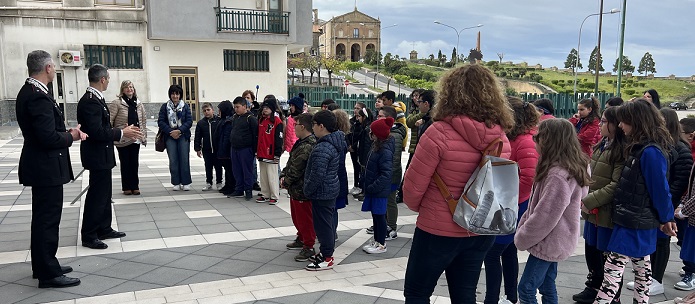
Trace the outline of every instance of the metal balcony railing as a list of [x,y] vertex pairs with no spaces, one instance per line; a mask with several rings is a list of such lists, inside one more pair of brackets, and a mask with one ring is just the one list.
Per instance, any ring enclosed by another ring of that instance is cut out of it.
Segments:
[[289,12],[258,10],[241,9],[222,7],[216,7],[217,27],[217,32],[247,32],[262,33],[285,34],[289,34]]

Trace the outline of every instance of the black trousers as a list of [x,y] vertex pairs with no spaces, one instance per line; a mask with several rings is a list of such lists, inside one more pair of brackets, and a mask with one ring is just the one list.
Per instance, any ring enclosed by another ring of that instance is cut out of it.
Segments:
[[63,185],[57,186],[41,187],[35,186],[31,188],[32,194],[31,250],[31,259],[33,274],[40,280],[48,280],[62,275],[59,262],[56,257],[59,240],[59,226],[62,214],[63,196]]
[[111,202],[112,196],[112,182],[111,169],[106,169],[102,170],[90,170],[89,181],[89,188],[86,195],[84,203],[84,212],[81,233],[83,241],[92,241],[98,239],[98,236],[107,234],[114,230],[111,228],[112,218]]
[[652,270],[652,277],[661,284],[669,260],[670,254],[670,237],[663,238],[661,237],[657,237],[656,251],[650,255],[651,266]]
[[223,189],[224,189],[228,192],[234,192],[236,184],[236,182],[233,173],[231,158],[229,159],[218,159],[219,162],[224,169],[224,175],[225,177]]
[[203,149],[202,150],[206,175],[206,183],[212,185],[213,177],[213,167],[216,174],[216,184],[222,183],[223,179],[222,178],[222,165],[219,161],[214,153],[211,150]]
[[122,191],[131,190],[139,190],[139,180],[138,173],[140,144],[134,143],[124,147],[117,147],[120,163]]
[[[604,279],[604,265],[606,261],[607,255],[608,252],[604,252],[600,250],[595,246],[592,246],[585,243],[585,258],[589,273],[587,276],[587,280],[584,284],[589,288],[597,290],[602,286]],[[620,285],[615,296],[616,300],[620,298],[623,282],[625,280],[621,280]],[[588,222],[584,224],[592,225]]]
[[397,202],[402,202],[402,198],[403,188],[402,190],[405,174],[411,162],[414,155],[414,153],[410,153],[407,164],[406,165],[405,172],[404,170],[403,175],[400,185],[399,183],[398,195],[401,198],[397,198]]
[[350,157],[352,162],[354,175],[354,187],[360,187],[360,173],[361,167],[358,162],[358,160],[359,156],[357,152],[350,152]]

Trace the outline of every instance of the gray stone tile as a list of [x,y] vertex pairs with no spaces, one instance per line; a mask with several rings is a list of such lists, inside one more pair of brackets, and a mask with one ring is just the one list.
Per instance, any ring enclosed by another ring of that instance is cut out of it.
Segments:
[[375,297],[342,292],[334,291],[328,291],[315,303],[333,303],[350,304],[354,303],[355,304],[374,303],[377,298]]
[[113,294],[127,292],[132,292],[136,291],[153,289],[167,287],[163,285],[134,281],[128,281],[119,285],[107,290],[102,293],[105,294]]
[[196,227],[194,226],[188,226],[184,227],[164,228],[159,229],[160,234],[165,238],[170,237],[174,237],[194,235],[199,235],[200,233]]
[[158,229],[162,230],[163,229],[169,228],[188,227],[194,227],[193,223],[188,219],[186,218],[187,219],[167,220],[156,220],[155,223]]
[[[43,303],[74,299],[80,296],[70,293],[56,290],[45,289],[41,289],[39,293],[34,296],[25,299],[15,303],[20,304],[28,304]],[[63,290],[68,290],[71,288],[67,288]]]
[[[263,210],[260,212],[256,212],[257,215],[266,220],[271,219],[283,219],[287,218],[291,219],[291,215],[281,210],[277,209],[277,211],[275,210],[270,211],[268,210]],[[273,206],[268,206],[271,207]],[[276,208],[278,207],[273,207]]]
[[31,240],[30,239],[30,231],[19,231],[21,232],[7,233],[0,234],[0,242],[17,241]]
[[237,231],[237,229],[231,224],[226,223],[226,224],[201,225],[199,225],[195,226],[201,234],[229,232]]
[[282,251],[286,250],[286,245],[295,239],[292,237],[284,237],[282,238],[273,238],[261,240],[257,244],[252,247],[254,248],[272,250],[278,251]]
[[165,265],[167,267],[171,267],[199,271],[203,269],[206,269],[224,260],[224,258],[220,258],[207,256],[203,256],[191,254],[183,257],[170,263]]
[[220,216],[216,216],[214,217],[200,218],[196,218],[190,219],[196,226],[205,225],[226,224],[230,223],[224,217]]
[[191,202],[187,201],[186,200],[185,204],[180,204],[180,207],[186,212],[193,211],[210,210],[215,209],[209,203],[205,202],[198,202],[190,204],[187,204]]
[[295,262],[295,265],[291,266],[275,265],[271,264],[267,264],[263,265],[255,270],[248,275],[250,276],[268,274],[280,272],[292,271],[304,269],[308,262]]
[[109,277],[127,280],[133,279],[153,270],[159,267],[154,265],[139,263],[128,261],[123,261],[116,264],[111,267],[106,268],[96,272],[95,274],[104,276]]
[[288,214],[288,217],[284,218],[270,219],[265,219],[266,223],[273,227],[280,227],[293,226],[293,223],[291,219]]
[[[20,224],[31,223],[31,216],[24,216],[14,217],[6,216],[1,223],[2,224]],[[9,214],[12,214],[16,212],[17,211],[14,211]]]
[[81,282],[80,286],[70,287],[69,292],[77,294],[84,296],[93,296],[98,295],[107,290],[112,288],[125,282],[125,280],[101,276],[95,275],[87,275],[87,276],[80,278]]
[[121,216],[117,216],[117,221],[119,225],[132,223],[147,222],[153,222],[154,220],[152,216],[148,213],[148,214],[133,215]]
[[124,224],[119,223],[119,230],[124,231],[139,231],[150,230],[154,230],[158,229],[157,225],[153,222],[140,222],[136,223],[122,223]]
[[263,263],[247,261],[239,260],[225,260],[204,270],[203,272],[207,272],[240,277],[246,276],[250,273],[254,271],[263,265]]
[[136,251],[132,252],[125,252],[109,254],[101,255],[100,256],[104,258],[119,260],[123,261],[132,259],[136,257],[146,253],[146,251]]
[[391,304],[404,303],[404,301],[395,300],[391,299],[381,298],[379,298],[373,303],[378,304]]
[[225,213],[220,212],[229,222],[235,224],[235,223],[248,222],[258,222],[263,220],[257,215],[253,213],[235,213],[228,215],[223,214]]
[[162,221],[183,220],[187,220],[189,219],[187,215],[185,213],[181,212],[157,213],[159,212],[156,211],[152,211],[152,217],[153,217],[155,221]]
[[133,279],[134,281],[144,282],[166,286],[171,286],[178,285],[178,283],[189,278],[199,272],[197,271],[167,267],[161,267],[156,269],[138,277]]
[[142,263],[162,266],[167,264],[173,261],[184,257],[187,253],[182,253],[165,250],[153,250],[133,258],[129,259],[130,261]]
[[[30,231],[30,224],[28,221],[27,223],[17,224],[0,224],[0,233],[11,233],[25,231]],[[6,220],[9,218],[7,217],[4,219]],[[11,215],[14,212],[10,212]]]
[[39,289],[34,286],[27,286],[15,284],[7,284],[0,287],[0,295],[2,295],[2,302],[7,303],[15,303],[34,296],[41,293],[41,289]]
[[69,246],[73,246],[77,245],[77,243],[78,237],[74,235],[62,235],[59,240],[59,247]]
[[121,262],[121,260],[106,257],[102,256],[88,256],[79,258],[71,262],[70,266],[72,266],[75,271],[86,273],[95,273],[103,269],[111,267],[116,264]]
[[272,250],[253,248],[248,248],[233,256],[232,259],[236,259],[250,261],[259,261],[266,262],[276,258],[286,251],[286,248],[281,248],[282,251],[276,250]]
[[319,303],[326,303],[324,302],[320,302],[321,297],[327,292],[325,290],[320,292],[315,292],[283,297],[273,298],[265,300],[270,303],[295,304]]
[[199,245],[197,246],[191,246],[181,247],[169,248],[163,250],[174,252],[188,254],[190,254],[199,250],[209,245]]
[[31,264],[29,263],[13,263],[15,264],[10,264],[2,268],[0,272],[0,281],[7,282],[14,282],[27,277],[30,277],[32,273]]
[[140,240],[149,239],[160,238],[162,237],[158,229],[147,230],[131,231],[124,230],[119,227],[120,230],[127,233],[126,237],[120,239],[123,241],[127,241]]
[[211,244],[195,252],[196,255],[204,256],[215,257],[226,259],[231,257],[246,249],[247,248],[236,246],[227,245],[221,244]]
[[26,240],[12,241],[0,242],[0,252],[18,251],[21,250],[29,250],[30,245],[28,239]]
[[250,230],[259,229],[274,228],[263,220],[259,220],[257,221],[250,221],[238,222],[230,221],[238,231]]
[[31,215],[31,211],[27,210],[22,210],[24,211],[17,211],[9,212],[6,216],[5,218],[7,219],[7,218],[26,217],[30,217]]

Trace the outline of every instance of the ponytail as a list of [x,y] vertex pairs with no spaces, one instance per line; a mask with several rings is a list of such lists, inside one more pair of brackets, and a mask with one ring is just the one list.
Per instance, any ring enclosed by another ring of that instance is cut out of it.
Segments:
[[600,120],[601,116],[600,109],[600,104],[597,98],[594,97],[588,98],[580,100],[578,103],[587,108],[591,108],[591,112],[589,114],[586,118],[586,121],[590,123],[591,121],[592,123],[594,119],[596,119]]

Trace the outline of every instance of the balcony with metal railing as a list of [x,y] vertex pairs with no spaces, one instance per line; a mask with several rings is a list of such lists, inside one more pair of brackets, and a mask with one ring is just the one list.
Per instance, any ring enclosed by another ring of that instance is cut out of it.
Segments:
[[217,19],[217,32],[244,32],[259,33],[280,34],[289,35],[289,19],[290,12],[279,11],[257,10],[243,9],[223,7],[215,7]]

